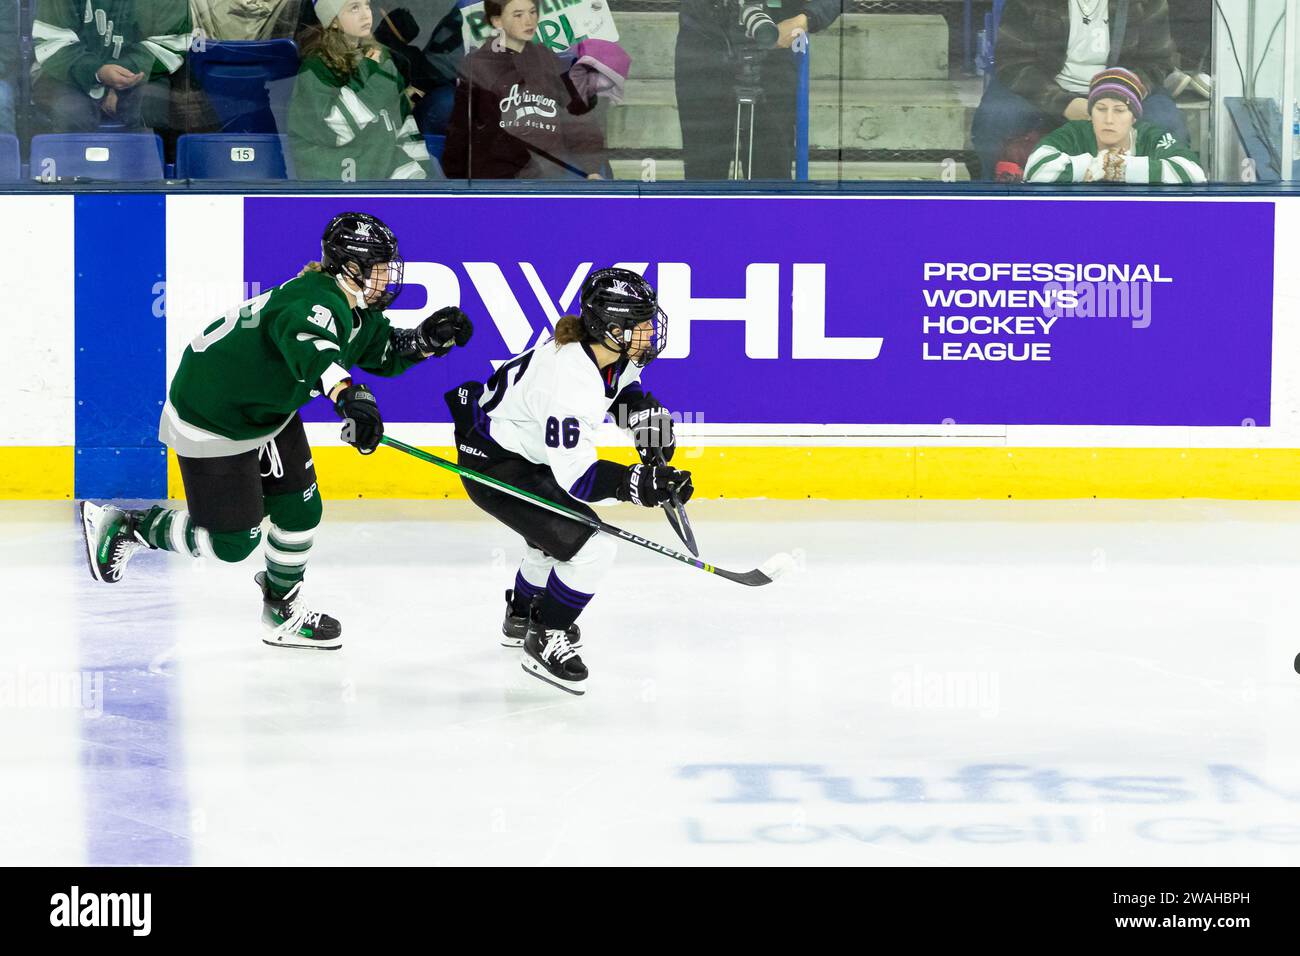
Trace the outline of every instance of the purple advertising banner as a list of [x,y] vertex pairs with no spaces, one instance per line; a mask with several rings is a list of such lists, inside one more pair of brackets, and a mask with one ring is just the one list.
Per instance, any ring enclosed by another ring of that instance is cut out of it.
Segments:
[[[441,393],[466,379],[486,379],[497,362],[535,344],[574,303],[577,286],[590,270],[618,263],[641,271],[656,285],[669,320],[668,349],[643,378],[666,406],[712,423],[835,424],[1269,425],[1274,231],[1272,203],[1138,200],[524,197],[331,197],[245,198],[245,280],[266,289],[285,281],[318,256],[321,231],[332,215],[353,209],[378,215],[396,231],[407,266],[407,287],[390,312],[397,324],[412,325],[434,308],[458,303],[476,323],[472,344],[390,381],[373,382],[388,421],[446,422]],[[323,402],[304,410],[310,420],[333,420]]]

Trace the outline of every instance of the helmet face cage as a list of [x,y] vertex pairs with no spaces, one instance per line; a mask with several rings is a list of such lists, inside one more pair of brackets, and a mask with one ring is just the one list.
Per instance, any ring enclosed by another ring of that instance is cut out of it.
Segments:
[[[636,357],[631,357],[631,361],[639,367],[644,367],[652,361],[667,347],[667,317],[663,310],[656,305],[654,315],[646,320],[652,323],[649,335],[649,341],[644,349]],[[628,352],[635,340],[633,331],[632,336],[628,336],[628,347],[623,351]]]
[[[366,308],[383,310],[388,307],[402,291],[404,276],[404,261],[398,253],[396,237],[386,225],[375,217],[360,213],[348,213],[335,217],[327,227],[322,242],[322,268],[329,274],[348,278],[361,289]],[[387,278],[382,286],[374,282],[372,275],[376,266],[387,266]]]
[[[404,284],[404,260],[399,256],[395,256],[391,259],[374,261],[363,267],[363,272],[359,275],[352,275],[350,270],[349,275],[362,290],[368,308],[382,310],[387,308],[401,292]],[[387,266],[387,281],[381,285],[374,281],[373,276],[375,268],[381,266]]]
[[656,292],[642,276],[625,269],[602,269],[592,274],[586,282],[581,297],[582,322],[590,336],[613,350],[630,356],[638,337],[637,328],[651,322],[648,343],[632,360],[639,367],[643,367],[661,353],[667,342],[667,316],[658,305]]

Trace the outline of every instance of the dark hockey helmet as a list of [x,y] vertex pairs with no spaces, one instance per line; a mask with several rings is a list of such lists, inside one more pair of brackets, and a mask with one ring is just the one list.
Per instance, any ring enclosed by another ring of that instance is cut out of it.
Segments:
[[[397,238],[390,228],[376,217],[363,213],[342,213],[329,222],[322,239],[322,268],[327,274],[346,277],[365,290],[367,307],[384,310],[397,298],[403,287],[404,264],[398,252]],[[387,282],[380,288],[374,286],[370,278],[375,265],[387,264]]]
[[606,268],[592,273],[583,284],[580,294],[580,312],[585,332],[592,339],[616,351],[629,354],[636,340],[636,328],[652,322],[649,343],[632,361],[642,368],[660,354],[666,345],[667,317],[658,304],[656,291],[642,276],[626,269]]

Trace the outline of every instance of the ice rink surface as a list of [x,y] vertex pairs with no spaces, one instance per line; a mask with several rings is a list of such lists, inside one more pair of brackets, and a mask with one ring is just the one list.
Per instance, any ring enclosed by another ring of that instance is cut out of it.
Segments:
[[[1195,502],[693,502],[691,512],[704,559],[745,571],[779,550],[795,550],[800,570],[763,589],[746,589],[628,545],[582,621],[590,692],[572,698],[521,672],[518,652],[498,646],[503,596],[521,549],[510,533],[457,502],[329,502],[306,585],[310,602],[343,620],[346,646],[339,652],[279,650],[260,644],[256,559],[234,568],[145,553],[120,585],[97,585],[87,573],[73,503],[0,503],[0,560],[8,634],[0,646],[0,864],[814,864],[1294,864],[1300,853],[1300,600],[1300,504]],[[608,508],[606,519],[671,544],[662,514]]]

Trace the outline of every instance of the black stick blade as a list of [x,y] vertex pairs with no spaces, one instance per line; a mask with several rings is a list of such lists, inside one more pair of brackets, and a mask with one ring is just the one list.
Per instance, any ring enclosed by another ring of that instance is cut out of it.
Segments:
[[[664,502],[662,506],[672,529],[677,536],[686,546],[694,557],[699,557],[699,552],[697,544],[683,505],[676,492],[672,490],[669,500]],[[666,460],[662,449],[655,449],[654,454],[657,461],[660,465],[666,465]]]
[[671,501],[664,504],[664,509],[670,525],[679,538],[695,557],[699,557],[699,551],[690,525],[683,507],[674,495]]
[[759,569],[741,573],[714,568],[714,572],[719,575],[728,579],[748,586],[755,587],[766,585],[772,583],[773,579]]
[[748,586],[757,587],[772,583],[777,578],[794,570],[799,566],[793,554],[783,552],[772,556],[758,568],[744,573],[725,572],[720,569],[714,569],[729,579]]

